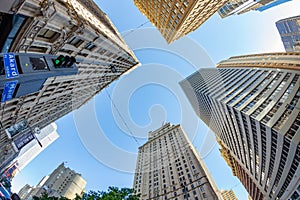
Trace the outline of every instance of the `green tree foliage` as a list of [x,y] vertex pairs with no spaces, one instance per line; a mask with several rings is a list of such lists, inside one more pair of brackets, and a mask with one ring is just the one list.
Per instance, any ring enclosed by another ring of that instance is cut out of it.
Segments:
[[87,194],[84,194],[82,200],[139,200],[139,195],[137,195],[133,194],[133,190],[128,188],[122,188],[120,189],[116,187],[109,187],[107,192],[103,192],[99,191],[97,192],[91,191]]
[[43,193],[41,197],[37,197],[35,196],[34,195],[33,200],[70,200],[64,197],[59,197],[61,198],[57,197],[49,197],[47,193]]
[[[132,189],[126,188],[122,188],[120,189],[116,187],[109,187],[107,192],[101,191],[96,191],[98,192],[92,191],[86,193],[81,197],[77,195],[75,199],[73,200],[139,200],[139,195],[134,194]],[[50,197],[46,194],[44,194],[40,197],[33,197],[33,200],[68,200],[67,198],[63,197],[57,198],[59,197]]]

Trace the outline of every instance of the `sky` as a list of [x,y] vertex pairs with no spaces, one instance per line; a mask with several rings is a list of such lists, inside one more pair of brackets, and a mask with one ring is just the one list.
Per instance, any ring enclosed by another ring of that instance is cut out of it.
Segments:
[[132,0],[97,0],[96,2],[99,6],[109,17],[123,35],[125,40],[134,51],[141,64],[137,69],[122,77],[100,93],[90,102],[78,110],[58,120],[57,124],[60,137],[37,157],[13,179],[13,191],[18,191],[24,184],[36,185],[42,177],[51,173],[60,163],[65,162],[67,166],[81,174],[87,181],[86,190],[106,190],[108,186],[127,187],[132,187],[133,181],[133,175],[138,147],[145,143],[149,131],[157,129],[165,122],[176,124],[180,123],[202,157],[219,189],[233,189],[239,199],[247,199],[248,194],[237,178],[233,176],[230,169],[221,157],[212,132],[198,119],[179,86],[178,82],[199,69],[205,67],[213,67],[222,60],[237,55],[256,53],[285,51],[274,23],[283,18],[299,15],[300,1],[294,0],[260,13],[253,11],[245,14],[222,19],[216,14],[195,31],[168,46],[160,35],[134,5]]

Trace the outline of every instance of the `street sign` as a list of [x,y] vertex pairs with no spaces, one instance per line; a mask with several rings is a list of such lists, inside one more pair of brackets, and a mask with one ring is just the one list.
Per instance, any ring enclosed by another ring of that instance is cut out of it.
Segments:
[[11,81],[6,83],[4,87],[4,89],[2,95],[1,102],[4,102],[12,99],[13,97],[14,92],[18,82],[17,80],[15,81]]
[[13,141],[17,149],[20,150],[29,143],[33,140],[35,139],[35,138],[32,132],[30,131],[26,131],[28,132],[22,133],[22,135],[21,135]]
[[15,78],[19,76],[19,74],[16,61],[14,53],[7,53],[3,54],[4,67],[7,80],[8,79]]
[[23,131],[28,128],[28,124],[26,120],[23,120],[13,125],[5,130],[9,139],[10,139],[19,133]]

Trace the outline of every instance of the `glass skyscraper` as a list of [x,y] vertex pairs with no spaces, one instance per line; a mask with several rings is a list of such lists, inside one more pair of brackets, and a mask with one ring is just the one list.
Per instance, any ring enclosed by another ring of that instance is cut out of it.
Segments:
[[284,46],[287,52],[300,52],[300,16],[295,16],[293,17],[292,17],[280,20],[276,22],[276,26],[278,30],[282,40]]
[[218,12],[221,17],[223,18],[227,17],[231,15],[238,14],[242,14],[252,10],[263,11],[281,4],[292,0],[230,0],[220,8]]

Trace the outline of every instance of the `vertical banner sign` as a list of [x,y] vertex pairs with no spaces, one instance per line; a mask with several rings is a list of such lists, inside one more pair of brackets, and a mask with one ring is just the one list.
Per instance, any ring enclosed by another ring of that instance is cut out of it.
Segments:
[[4,67],[6,75],[7,80],[8,79],[15,78],[19,76],[19,74],[16,61],[14,53],[5,53],[7,54],[3,54]]
[[4,89],[2,95],[1,102],[4,102],[12,99],[13,97],[14,92],[18,82],[17,80],[15,81],[11,81],[6,83],[4,87]]
[[12,179],[15,175],[17,170],[16,161],[14,164],[7,168],[3,174],[7,179],[12,180]]

